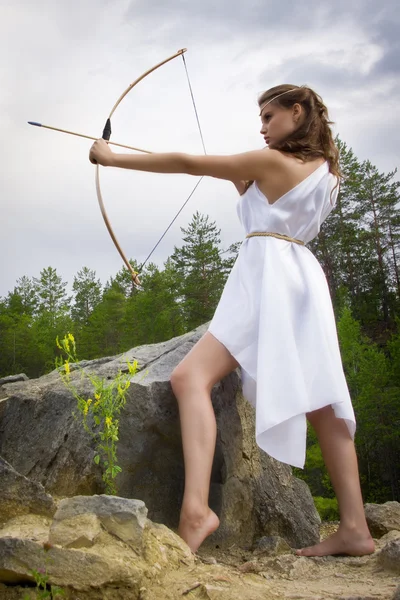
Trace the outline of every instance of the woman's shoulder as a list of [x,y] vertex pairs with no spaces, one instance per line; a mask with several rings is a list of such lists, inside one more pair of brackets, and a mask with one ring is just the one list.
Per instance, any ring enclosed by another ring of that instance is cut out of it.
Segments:
[[277,167],[274,171],[257,181],[257,186],[268,199],[271,205],[278,199],[289,192],[323,165],[327,160],[323,157],[317,157],[306,161],[292,155],[275,150],[270,150],[278,155],[275,159]]

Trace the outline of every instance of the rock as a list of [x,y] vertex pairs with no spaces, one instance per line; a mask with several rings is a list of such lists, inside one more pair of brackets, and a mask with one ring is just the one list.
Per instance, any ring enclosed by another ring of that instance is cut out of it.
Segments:
[[272,569],[277,572],[285,575],[289,575],[295,564],[298,559],[295,555],[282,555],[278,557],[267,561],[266,565]]
[[282,538],[278,536],[264,536],[259,539],[253,552],[255,556],[265,555],[266,556],[270,556],[280,554],[286,554],[290,552],[290,548],[286,541]]
[[12,584],[34,581],[29,569],[42,570],[45,566],[49,577],[50,584],[65,587],[70,587],[76,590],[86,590],[92,587],[98,588],[108,584],[115,586],[138,587],[145,566],[132,555],[129,560],[127,555],[121,551],[120,557],[102,556],[75,549],[71,550],[62,548],[54,547],[47,551],[43,550],[43,545],[27,540],[12,538],[0,538],[0,582]]
[[393,600],[400,600],[400,584],[395,591],[393,596],[392,599]]
[[[293,477],[291,467],[271,458],[260,450],[255,441],[254,426],[254,410],[241,395],[241,381],[237,370],[213,388],[212,397],[218,428],[217,441],[211,478],[210,505],[220,518],[221,526],[205,543],[211,546],[218,544],[222,548],[232,544],[251,545],[254,539],[264,536],[278,536],[285,539],[291,547],[309,546],[319,541],[319,517],[307,484]],[[206,324],[192,332],[159,344],[140,346],[122,355],[79,363],[91,374],[99,377],[112,378],[121,370],[127,370],[126,361],[137,359],[141,370],[133,379],[127,395],[127,402],[120,420],[118,463],[122,468],[116,479],[119,497],[141,499],[149,509],[149,518],[170,528],[177,527],[184,485],[184,469],[178,408],[169,380],[172,371],[207,329]],[[77,403],[61,381],[57,370],[37,379],[6,384],[8,398],[0,402],[0,452],[22,474],[43,485],[48,493],[58,497],[102,495],[105,491],[101,468],[93,461],[96,451],[92,438],[72,416]],[[71,381],[86,399],[92,394],[91,384],[82,378],[76,367],[71,374]],[[92,543],[94,536],[81,543]]]
[[23,373],[20,374],[12,375],[0,378],[0,386],[10,383],[12,383],[29,380],[29,378]]
[[400,538],[400,531],[396,530],[392,530],[377,540],[377,545],[381,545],[382,547],[388,542]]
[[51,523],[51,518],[39,515],[27,514],[25,515],[21,515],[7,521],[7,522],[0,530],[0,538],[6,537],[21,538],[41,543],[47,542],[49,535],[49,531]]
[[142,501],[103,495],[96,495],[91,497],[85,496],[80,496],[64,499],[60,502],[51,527],[49,541],[64,547],[74,548],[87,547],[94,545],[96,538],[102,531],[102,527],[111,534],[129,545],[137,551],[141,551],[143,531],[147,521],[147,508]]
[[32,481],[18,473],[7,461],[0,457],[0,524],[4,524],[8,520],[17,516],[30,513],[52,517],[56,510],[56,505],[52,497],[46,493],[42,485]]
[[92,514],[81,514],[64,520],[58,521],[54,521],[49,532],[49,543],[61,546],[65,548],[87,548],[92,547],[95,543],[96,539],[101,534],[102,530],[100,521],[96,515]]
[[394,572],[400,574],[400,539],[389,541],[378,554],[378,562],[382,567],[386,569]]
[[294,579],[307,578],[318,571],[318,568],[315,562],[309,561],[307,557],[298,557],[294,563],[293,563],[292,567],[289,572],[290,579]]
[[370,503],[365,504],[365,510],[366,518],[372,537],[379,538],[392,530],[400,530],[400,503],[395,501],[389,501],[383,504],[374,504]]
[[[62,499],[51,525],[33,520],[29,523],[26,515],[10,521],[0,534],[0,581],[12,585],[33,581],[31,570],[46,570],[50,584],[81,590],[111,586],[134,592],[147,580],[151,581],[182,567],[192,568],[194,564],[194,555],[182,539],[163,525],[155,524],[146,518],[147,509],[142,501],[109,496],[81,497]],[[34,537],[39,537],[40,541],[34,541]],[[19,532],[18,525],[23,526]],[[45,536],[48,531],[51,537]]]
[[142,550],[142,554],[147,563],[151,565],[159,564],[162,568],[177,569],[184,565],[190,566],[194,564],[194,556],[187,544],[181,538],[166,527],[166,526],[148,521],[143,532]]

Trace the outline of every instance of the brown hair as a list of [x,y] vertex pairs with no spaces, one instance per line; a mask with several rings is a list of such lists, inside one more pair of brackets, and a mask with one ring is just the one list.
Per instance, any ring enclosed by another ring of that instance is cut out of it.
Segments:
[[[269,147],[292,155],[306,162],[321,157],[328,161],[329,171],[337,177],[337,182],[331,193],[331,197],[334,190],[339,185],[342,175],[339,165],[339,150],[335,144],[330,126],[335,123],[329,119],[327,108],[319,95],[307,86],[299,86],[283,84],[271,88],[260,95],[257,101],[260,107],[273,100],[271,104],[287,109],[298,103],[302,106],[305,112],[305,118],[303,122],[297,129],[282,140]],[[253,182],[246,182],[246,191]],[[280,98],[272,99],[281,94]]]

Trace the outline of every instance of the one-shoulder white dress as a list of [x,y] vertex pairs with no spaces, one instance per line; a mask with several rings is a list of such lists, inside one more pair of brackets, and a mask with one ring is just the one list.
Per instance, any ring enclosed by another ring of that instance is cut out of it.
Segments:
[[[240,364],[244,396],[256,409],[256,441],[260,448],[277,460],[300,468],[304,467],[306,452],[306,413],[331,404],[337,418],[343,418],[353,439],[356,427],[355,415],[343,369],[332,302],[326,277],[320,264],[312,252],[305,246],[289,241],[272,237],[253,237],[244,239],[209,327],[209,332],[224,345]],[[271,205],[255,183],[240,197],[237,206],[238,215],[246,233],[266,231],[283,234],[307,243],[316,237],[322,224],[336,204],[338,188],[330,195],[336,181],[326,161],[299,184]]]

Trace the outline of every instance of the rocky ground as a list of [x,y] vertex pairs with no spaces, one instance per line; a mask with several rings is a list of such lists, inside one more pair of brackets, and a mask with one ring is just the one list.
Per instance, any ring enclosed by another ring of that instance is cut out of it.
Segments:
[[[311,600],[398,600],[400,595],[396,595],[400,581],[400,569],[392,571],[387,569],[381,558],[381,549],[392,540],[400,539],[400,531],[392,531],[376,541],[376,551],[373,555],[364,557],[317,557],[313,558],[299,557],[277,546],[271,556],[271,549],[242,549],[235,545],[225,550],[203,546],[190,565],[183,565],[178,569],[168,569],[143,580],[139,590],[108,586],[83,592],[68,590],[65,597],[69,600],[173,600],[177,599],[200,600],[284,600],[288,599]],[[36,597],[32,588],[0,585],[0,600],[22,600],[27,592],[32,600]],[[323,523],[321,527],[321,540],[337,528],[337,523]]]
[[[46,569],[50,584],[62,587],[65,595],[47,600],[194,600],[400,600],[400,503],[365,504],[366,519],[376,544],[375,554],[363,557],[299,557],[290,548],[316,543],[320,521],[310,491],[304,482],[293,477],[291,469],[260,452],[255,442],[253,409],[243,400],[238,373],[233,373],[214,388],[212,397],[218,425],[218,436],[212,477],[210,498],[222,521],[219,529],[194,555],[174,530],[165,526],[177,523],[183,482],[181,443],[176,403],[170,387],[170,373],[201,335],[205,327],[163,343],[140,347],[120,356],[105,358],[83,364],[91,373],[108,381],[123,367],[125,360],[138,360],[143,374],[132,381],[120,430],[119,455],[122,468],[118,497],[104,495],[100,468],[93,461],[95,453],[91,438],[71,415],[76,403],[55,372],[32,381],[23,376],[0,379],[0,600],[45,599],[37,595],[32,570]],[[322,540],[337,528],[338,523],[324,523],[319,532]],[[79,392],[88,397],[93,391],[84,382]],[[140,490],[140,501],[130,498],[134,490]],[[80,383],[80,374],[76,371],[75,380]]]

